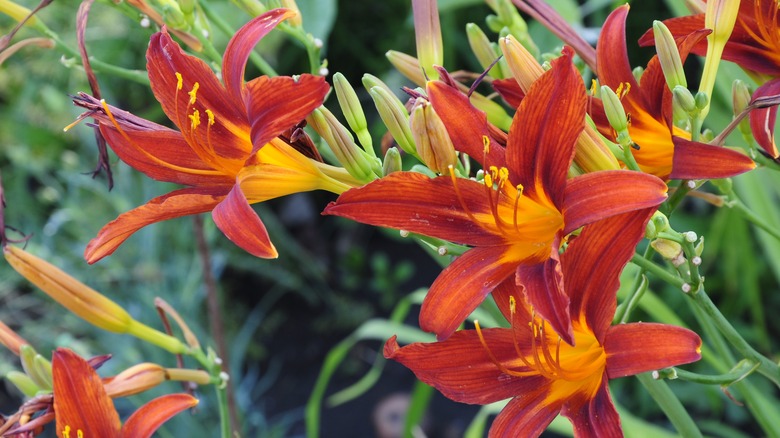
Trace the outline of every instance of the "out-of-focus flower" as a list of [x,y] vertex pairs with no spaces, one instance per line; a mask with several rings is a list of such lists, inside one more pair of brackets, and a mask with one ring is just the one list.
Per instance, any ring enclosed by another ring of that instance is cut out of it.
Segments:
[[524,299],[522,291],[510,280],[505,281],[492,293],[500,310],[512,327],[480,329],[459,331],[445,341],[433,343],[416,343],[400,348],[394,336],[385,344],[385,356],[400,362],[412,370],[420,380],[435,387],[446,396],[456,401],[474,404],[487,404],[509,398],[513,398],[495,419],[489,433],[491,437],[518,436],[531,437],[540,435],[559,413],[572,421],[575,436],[622,437],[620,419],[609,394],[608,380],[700,360],[701,339],[689,330],[668,325],[649,323],[633,323],[610,326],[615,311],[620,272],[633,254],[635,245],[641,239],[652,208],[612,217],[585,228],[581,235],[573,240],[561,257],[561,267],[573,322],[573,346],[565,343]]
[[123,214],[105,226],[86,248],[85,257],[90,264],[110,254],[135,231],[152,223],[183,216],[211,211],[217,227],[238,246],[258,257],[272,258],[278,255],[262,221],[249,205],[294,193],[319,189],[340,193],[359,183],[344,170],[312,159],[294,147],[288,132],[323,102],[328,86],[322,78],[306,74],[296,78],[262,76],[244,83],[244,72],[248,57],[255,44],[291,13],[277,9],[263,14],[242,27],[229,42],[223,60],[223,85],[204,61],[186,54],[165,32],[153,34],[147,53],[147,67],[153,92],[167,115],[181,131],[176,131],[138,117],[82,94],[73,102],[90,110],[84,116],[97,118],[101,132],[121,159],[153,179],[191,186],[153,199],[146,204]]
[[20,348],[24,345],[30,344],[9,327],[0,320],[0,343],[7,348],[18,357],[20,353]]
[[325,209],[324,213],[347,217],[364,223],[401,229],[474,247],[455,260],[433,283],[423,303],[420,318],[421,328],[447,338],[497,285],[508,278],[516,279],[527,288],[532,305],[568,343],[574,341],[568,310],[568,299],[561,289],[562,285],[558,269],[558,250],[563,237],[584,225],[618,213],[659,205],[665,198],[666,186],[657,178],[642,173],[617,170],[591,173],[567,181],[575,141],[584,127],[586,96],[580,77],[572,62],[573,52],[565,51],[529,90],[514,118],[505,149],[492,138],[485,114],[473,107],[458,89],[439,81],[428,83],[428,93],[432,104],[444,123],[456,149],[480,161],[485,171],[484,182],[456,177],[454,173],[433,179],[415,172],[396,172],[361,188],[348,191]]
[[[697,179],[724,178],[742,173],[755,167],[754,162],[742,153],[721,147],[691,141],[690,133],[674,125],[672,119],[672,94],[666,83],[658,57],[654,57],[645,69],[640,82],[635,81],[628,58],[625,31],[625,22],[629,9],[627,4],[612,12],[605,22],[597,46],[597,73],[601,84],[620,91],[621,101],[630,119],[628,130],[631,138],[639,148],[632,153],[642,171],[664,178]],[[680,57],[684,61],[690,51],[708,32],[699,31],[680,41],[678,46]],[[602,115],[604,111],[595,103],[590,110],[604,135],[611,136],[611,128]]]
[[187,394],[170,394],[159,397],[147,403],[136,411],[122,424],[111,399],[107,394],[101,379],[87,361],[68,349],[58,348],[54,353],[52,362],[54,387],[53,392],[56,423],[56,433],[58,438],[103,437],[107,438],[118,437],[138,438],[149,437],[164,423],[176,414],[197,405],[198,400]]

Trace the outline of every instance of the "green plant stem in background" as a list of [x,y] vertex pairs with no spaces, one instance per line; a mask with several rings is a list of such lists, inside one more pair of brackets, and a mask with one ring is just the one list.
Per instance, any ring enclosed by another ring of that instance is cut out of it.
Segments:
[[748,360],[743,360],[738,364],[728,373],[717,375],[705,375],[684,370],[677,368],[667,368],[658,372],[658,377],[668,379],[678,379],[698,383],[712,385],[731,385],[745,378],[758,368],[761,364],[752,362]]
[[215,385],[215,390],[217,398],[217,403],[219,411],[221,438],[228,438],[232,437],[230,423],[230,415],[228,410],[227,395],[226,387],[222,387],[219,385]]
[[740,200],[735,196],[737,195],[733,193],[729,196],[730,200],[726,202],[726,206],[738,212],[744,218],[753,224],[765,231],[780,242],[780,230],[777,229],[768,224],[763,218],[759,216],[751,210]]
[[683,437],[690,438],[702,437],[702,434],[682,404],[665,382],[656,380],[648,373],[637,374],[636,377],[663,411],[677,430]]
[[420,434],[413,432],[419,428],[420,423],[434,394],[434,388],[420,381],[416,381],[413,389],[410,403],[404,423],[403,437],[412,437]]

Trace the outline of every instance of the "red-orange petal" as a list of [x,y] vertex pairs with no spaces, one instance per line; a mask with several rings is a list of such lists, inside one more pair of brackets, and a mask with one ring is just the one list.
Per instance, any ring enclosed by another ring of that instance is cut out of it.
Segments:
[[506,79],[500,79],[494,80],[491,84],[494,89],[504,100],[507,104],[514,108],[518,108],[520,104],[525,96],[525,94],[517,82],[514,78],[510,78]]
[[564,49],[563,55],[552,62],[552,67],[533,83],[514,116],[508,138],[506,159],[512,183],[524,185],[525,194],[539,198],[548,197],[559,210],[563,204],[567,173],[573,157],[576,140],[584,127],[585,106],[587,101],[582,79],[572,62],[573,52],[569,49]]
[[[178,44],[164,31],[152,35],[147,53],[147,68],[152,90],[167,116],[188,137],[191,130],[191,121],[189,117],[195,110],[199,111],[202,122],[200,127],[195,130],[193,140],[201,150],[213,150],[213,154],[223,160],[232,160],[233,166],[242,164],[250,152],[249,127],[243,100],[232,100],[224,87],[208,65],[198,58],[184,53]],[[210,110],[214,117],[214,124],[207,129],[206,109]],[[191,105],[189,93],[194,87],[198,82],[195,103]],[[182,76],[181,89],[178,89],[177,72]]]
[[[473,404],[487,404],[536,390],[547,382],[545,378],[533,373],[527,376],[512,376],[502,373],[488,355],[475,330],[460,330],[446,340],[432,343],[415,343],[399,348],[395,336],[388,340],[384,348],[385,357],[401,363],[412,371],[422,381],[434,387],[447,397],[455,401]],[[518,362],[511,329],[482,329],[485,343],[499,363]],[[531,371],[524,367],[513,366],[512,369],[519,372]]]
[[244,75],[249,55],[260,40],[284,20],[295,15],[295,12],[287,9],[274,9],[256,17],[240,28],[231,39],[226,48],[223,59],[223,80],[231,99],[236,102],[244,102]]
[[448,338],[497,285],[514,274],[518,261],[504,257],[511,251],[509,246],[502,247],[480,247],[472,248],[456,259],[440,274],[431,286],[423,302],[420,312],[420,328],[426,331],[435,333],[440,340]]
[[607,332],[604,342],[604,348],[607,354],[607,372],[610,379],[632,375],[693,362],[701,359],[701,348],[702,342],[698,335],[690,330],[683,328],[669,325],[652,323],[631,323],[611,326]]
[[112,401],[106,393],[100,378],[91,366],[85,360],[69,349],[59,348],[53,353],[52,368],[54,407],[56,420],[56,432],[58,437],[63,438],[63,431],[69,428],[71,437],[76,436],[77,431],[82,431],[85,437],[104,437],[109,438],[119,436],[121,423]]
[[218,228],[235,244],[254,256],[264,258],[277,258],[278,254],[273,244],[262,221],[249,204],[239,184],[236,184],[227,196],[212,210],[212,216]]
[[623,438],[620,418],[610,397],[608,386],[608,380],[605,374],[600,386],[593,398],[575,398],[567,402],[560,412],[572,422],[575,437],[582,438],[590,437],[595,438]]
[[755,168],[755,162],[742,152],[721,147],[691,141],[678,137],[673,137],[674,147],[673,165],[670,179],[715,179],[731,177],[744,173]]
[[574,334],[572,326],[572,317],[570,313],[569,298],[565,292],[563,278],[557,253],[557,249],[551,249],[552,256],[542,263],[521,265],[517,269],[517,284],[523,287],[526,298],[536,313],[549,322],[552,327],[565,342],[573,345],[574,339]]
[[253,152],[264,146],[267,142],[291,128],[302,120],[323,103],[329,88],[323,77],[305,74],[295,78],[284,76],[271,77],[263,76],[247,83],[247,108],[250,125],[253,148]]
[[130,416],[122,428],[122,437],[129,438],[149,438],[164,423],[177,414],[198,404],[198,400],[188,394],[180,393],[182,394],[170,394],[158,397],[143,405]]
[[633,75],[631,66],[628,59],[625,29],[626,18],[630,7],[626,4],[615,9],[605,20],[597,45],[597,63],[599,80],[603,85],[607,85],[614,90],[622,83],[628,83],[631,90],[640,88]]
[[[774,131],[777,112],[777,106],[774,105],[768,108],[759,108],[754,110],[749,114],[751,130],[759,146],[772,158],[777,158],[779,154],[774,138]],[[752,101],[764,97],[776,97],[780,96],[780,79],[774,79],[759,87],[753,94]]]
[[538,437],[561,411],[563,400],[547,400],[546,381],[539,387],[530,388],[526,391],[517,394],[498,415],[492,424],[489,433],[489,438],[523,437]]
[[151,200],[145,204],[122,214],[104,226],[95,238],[90,241],[85,250],[84,256],[87,262],[91,264],[111,254],[128,238],[137,231],[147,225],[165,220],[212,210],[225,196],[228,190],[219,188],[213,189],[191,188],[177,190]]
[[[444,124],[456,150],[465,153],[485,167],[493,166],[504,167],[505,159],[505,150],[491,137],[486,114],[476,108],[470,103],[469,98],[457,89],[440,81],[430,81],[427,85],[428,96],[432,105]],[[485,154],[483,139],[486,135],[490,141],[489,150]]]
[[561,257],[565,289],[571,301],[571,310],[572,318],[581,320],[581,315],[585,316],[586,321],[598,340],[602,342],[611,323],[616,309],[616,295],[619,285],[619,277],[624,267],[635,252],[636,245],[643,237],[646,224],[655,208],[649,208],[618,215],[586,226],[580,235],[573,240],[566,251]]
[[[481,213],[492,217],[487,203],[484,184],[465,179],[457,179],[458,192],[455,191],[451,178],[447,176],[431,178],[416,172],[395,172],[362,187],[348,190],[324,209],[323,214],[342,216],[362,223],[399,229],[469,245],[499,245],[504,243],[503,237],[481,226],[470,218],[463,205],[473,214]],[[458,198],[460,192],[462,203]]]
[[565,193],[565,201],[563,210],[565,225],[564,233],[568,234],[584,225],[621,213],[656,206],[663,202],[666,198],[667,187],[662,180],[654,176],[638,172],[623,170],[611,170],[590,173],[576,177],[568,181]]

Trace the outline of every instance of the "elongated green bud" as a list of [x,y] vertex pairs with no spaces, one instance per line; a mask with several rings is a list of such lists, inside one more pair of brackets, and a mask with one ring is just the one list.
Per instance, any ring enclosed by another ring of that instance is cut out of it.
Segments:
[[[38,388],[46,390],[52,390],[52,383],[51,369],[40,365],[35,363],[40,361],[39,357],[44,360],[35,350],[31,345],[23,345],[20,350],[20,357],[22,366],[25,372],[35,384]],[[46,374],[47,370],[49,374]]]
[[[390,63],[404,76],[412,82],[420,87],[424,87],[427,80],[419,61],[414,57],[401,52],[391,50],[386,53],[386,56]],[[438,74],[434,77],[438,78]]]
[[510,35],[499,40],[499,44],[508,66],[513,76],[523,91],[527,92],[530,88],[533,82],[537,80],[544,72],[543,68],[532,54],[513,36]]
[[399,151],[396,147],[390,147],[387,151],[384,158],[383,163],[383,175],[388,175],[394,172],[401,171],[402,169],[402,158]]
[[384,88],[379,86],[370,88],[369,92],[375,104],[381,118],[398,145],[406,152],[416,156],[417,152],[409,125],[409,115],[405,107],[397,97]]
[[340,73],[335,73],[333,77],[334,87],[339,104],[350,128],[357,136],[360,143],[366,152],[375,157],[371,136],[368,130],[368,125],[357,95],[354,89],[349,83],[344,75]]
[[687,84],[679,52],[673,36],[663,22],[657,20],[653,22],[653,31],[658,58],[668,86],[671,91],[677,86],[681,86],[687,89]]
[[422,98],[418,98],[413,107],[410,117],[410,126],[420,159],[431,169],[440,174],[448,172],[449,166],[454,166],[457,158],[454,147],[444,124],[428,101]]
[[412,4],[414,23],[417,54],[418,59],[428,78],[432,80],[438,79],[438,73],[433,67],[443,65],[443,45],[437,5],[437,0],[412,0]]
[[741,80],[738,79],[733,82],[732,87],[732,94],[733,112],[734,116],[739,115],[749,105],[751,98],[751,93],[747,85]]
[[603,85],[600,89],[600,93],[606,115],[611,126],[619,133],[627,130],[628,124],[626,114],[620,99],[610,87]]
[[697,110],[697,107],[695,99],[691,92],[686,88],[679,85],[674,87],[672,91],[673,93],[674,101],[679,104],[680,108],[686,112],[691,113]]
[[30,376],[22,372],[16,371],[10,371],[4,377],[9,381],[27,397],[33,397],[43,390],[43,388],[39,387]]
[[[491,42],[478,25],[469,22],[466,26],[466,32],[470,47],[483,69],[487,69],[497,59],[499,54],[496,51],[495,44]],[[506,77],[498,63],[487,73],[492,77],[500,79]]]
[[[376,177],[370,157],[357,145],[349,132],[326,107],[321,107],[317,109],[306,119],[309,124],[325,141],[342,166],[354,177],[359,180],[365,182],[371,181]],[[377,159],[377,166],[380,166]]]

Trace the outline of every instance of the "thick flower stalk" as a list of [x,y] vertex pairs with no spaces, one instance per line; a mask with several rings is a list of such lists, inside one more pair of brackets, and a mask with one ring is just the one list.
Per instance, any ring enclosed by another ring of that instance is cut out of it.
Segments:
[[634,253],[634,247],[641,238],[652,208],[616,216],[586,227],[561,256],[561,267],[573,322],[574,345],[566,344],[524,299],[523,294],[513,281],[505,281],[492,293],[500,310],[511,324],[511,328],[480,328],[476,321],[476,330],[460,330],[444,342],[416,343],[400,348],[393,336],[385,346],[385,356],[400,362],[412,370],[420,380],[435,387],[446,396],[456,401],[473,404],[486,404],[513,398],[492,423],[490,437],[539,436],[559,413],[572,421],[576,437],[622,437],[620,419],[609,394],[608,380],[695,361],[700,358],[701,339],[690,330],[662,324],[634,323],[610,326],[615,311],[620,272]]
[[420,318],[421,328],[447,338],[497,285],[506,279],[515,279],[529,291],[529,300],[536,309],[568,343],[574,341],[568,309],[568,297],[563,293],[558,264],[558,248],[568,234],[584,225],[615,214],[658,205],[665,199],[666,186],[658,178],[645,174],[620,170],[597,172],[567,180],[575,143],[583,128],[586,102],[585,91],[580,77],[572,62],[572,51],[565,51],[529,90],[514,118],[507,138],[496,138],[491,134],[485,114],[472,106],[464,94],[443,82],[428,83],[428,94],[434,108],[446,127],[455,149],[479,160],[485,169],[483,181],[459,178],[454,174],[431,178],[416,172],[396,172],[361,188],[348,191],[325,209],[324,213],[342,216],[373,225],[397,228],[462,244],[473,246],[444,270],[431,287],[422,307]]
[[312,111],[322,104],[328,87],[323,78],[306,74],[296,78],[262,76],[244,83],[244,72],[248,57],[255,44],[292,12],[276,9],[257,17],[239,30],[230,41],[225,52],[222,69],[223,85],[207,64],[195,57],[185,54],[165,31],[152,35],[147,54],[147,68],[153,92],[168,117],[180,130],[173,130],[125,112],[83,94],[73,102],[90,110],[86,115],[98,120],[100,129],[112,148],[123,161],[154,179],[190,186],[153,199],[146,204],[123,214],[105,226],[86,248],[85,257],[90,264],[110,254],[135,231],[149,224],[173,218],[210,211],[219,229],[238,246],[258,257],[272,258],[278,255],[262,221],[249,205],[294,193],[319,189],[340,193],[359,183],[343,169],[330,166],[309,157],[300,142],[291,141],[291,130]]

